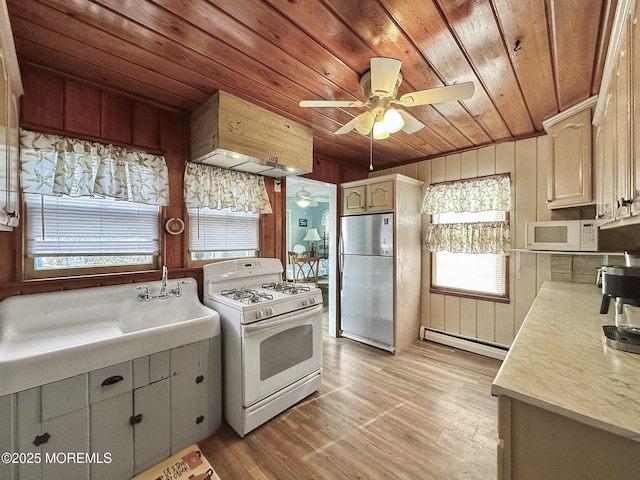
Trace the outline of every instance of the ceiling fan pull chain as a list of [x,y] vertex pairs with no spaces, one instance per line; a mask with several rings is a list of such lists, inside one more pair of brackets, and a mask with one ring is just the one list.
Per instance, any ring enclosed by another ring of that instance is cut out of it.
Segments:
[[373,136],[373,128],[370,133],[370,161],[369,170],[372,171],[373,171],[373,164],[372,160],[373,156],[372,154]]

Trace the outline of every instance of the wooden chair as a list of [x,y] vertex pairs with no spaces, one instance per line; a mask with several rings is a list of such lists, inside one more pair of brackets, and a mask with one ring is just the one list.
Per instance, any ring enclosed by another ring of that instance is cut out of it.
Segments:
[[317,286],[320,261],[320,257],[316,256],[317,257],[297,257],[293,258],[293,279],[294,283],[302,283],[309,284],[313,286]]

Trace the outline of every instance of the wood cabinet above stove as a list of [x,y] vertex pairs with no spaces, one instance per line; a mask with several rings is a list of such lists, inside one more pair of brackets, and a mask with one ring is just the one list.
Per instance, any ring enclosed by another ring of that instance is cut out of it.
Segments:
[[222,91],[218,91],[193,113],[191,119],[191,155],[193,161],[272,177],[280,177],[311,172],[313,167],[313,137],[311,129]]

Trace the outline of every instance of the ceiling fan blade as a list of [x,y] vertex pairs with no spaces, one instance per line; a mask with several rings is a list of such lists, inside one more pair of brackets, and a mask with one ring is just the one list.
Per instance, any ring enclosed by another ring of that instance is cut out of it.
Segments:
[[398,112],[402,117],[404,121],[404,125],[402,129],[406,134],[412,134],[425,127],[425,125],[413,116],[407,112],[401,109],[397,109]]
[[344,107],[348,108],[353,107],[362,107],[366,105],[366,102],[356,101],[349,101],[327,100],[304,100],[299,102],[299,106],[302,107],[318,108],[319,107]]
[[406,106],[413,106],[430,104],[467,99],[472,97],[475,89],[474,82],[467,82],[459,84],[408,93],[402,96],[397,103]]
[[356,117],[355,129],[360,133],[364,135],[368,135],[372,128],[375,120],[375,116],[370,110],[361,114]]
[[354,117],[354,118],[335,132],[334,133],[339,135],[348,133],[349,132],[354,128],[357,121],[358,117]]
[[341,128],[334,133],[337,134],[345,134],[349,132],[355,128],[358,132],[364,134],[364,135],[368,134],[372,127],[375,119],[374,115],[369,111],[367,111],[355,117]]
[[376,96],[383,97],[393,96],[395,89],[402,62],[396,59],[383,57],[375,57],[370,60],[371,69],[371,90]]

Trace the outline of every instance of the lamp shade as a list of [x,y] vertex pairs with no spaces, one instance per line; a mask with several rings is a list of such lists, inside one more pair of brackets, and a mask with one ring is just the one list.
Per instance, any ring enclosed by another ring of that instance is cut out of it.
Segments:
[[321,240],[321,236],[320,238],[317,228],[310,228],[307,232],[306,236],[303,239],[303,241],[317,241]]
[[388,129],[389,133],[395,133],[402,129],[404,125],[404,120],[398,111],[390,107],[384,114],[384,122]]
[[387,127],[384,122],[375,122],[373,128],[373,138],[377,140],[381,139],[385,139],[389,137],[389,132]]

